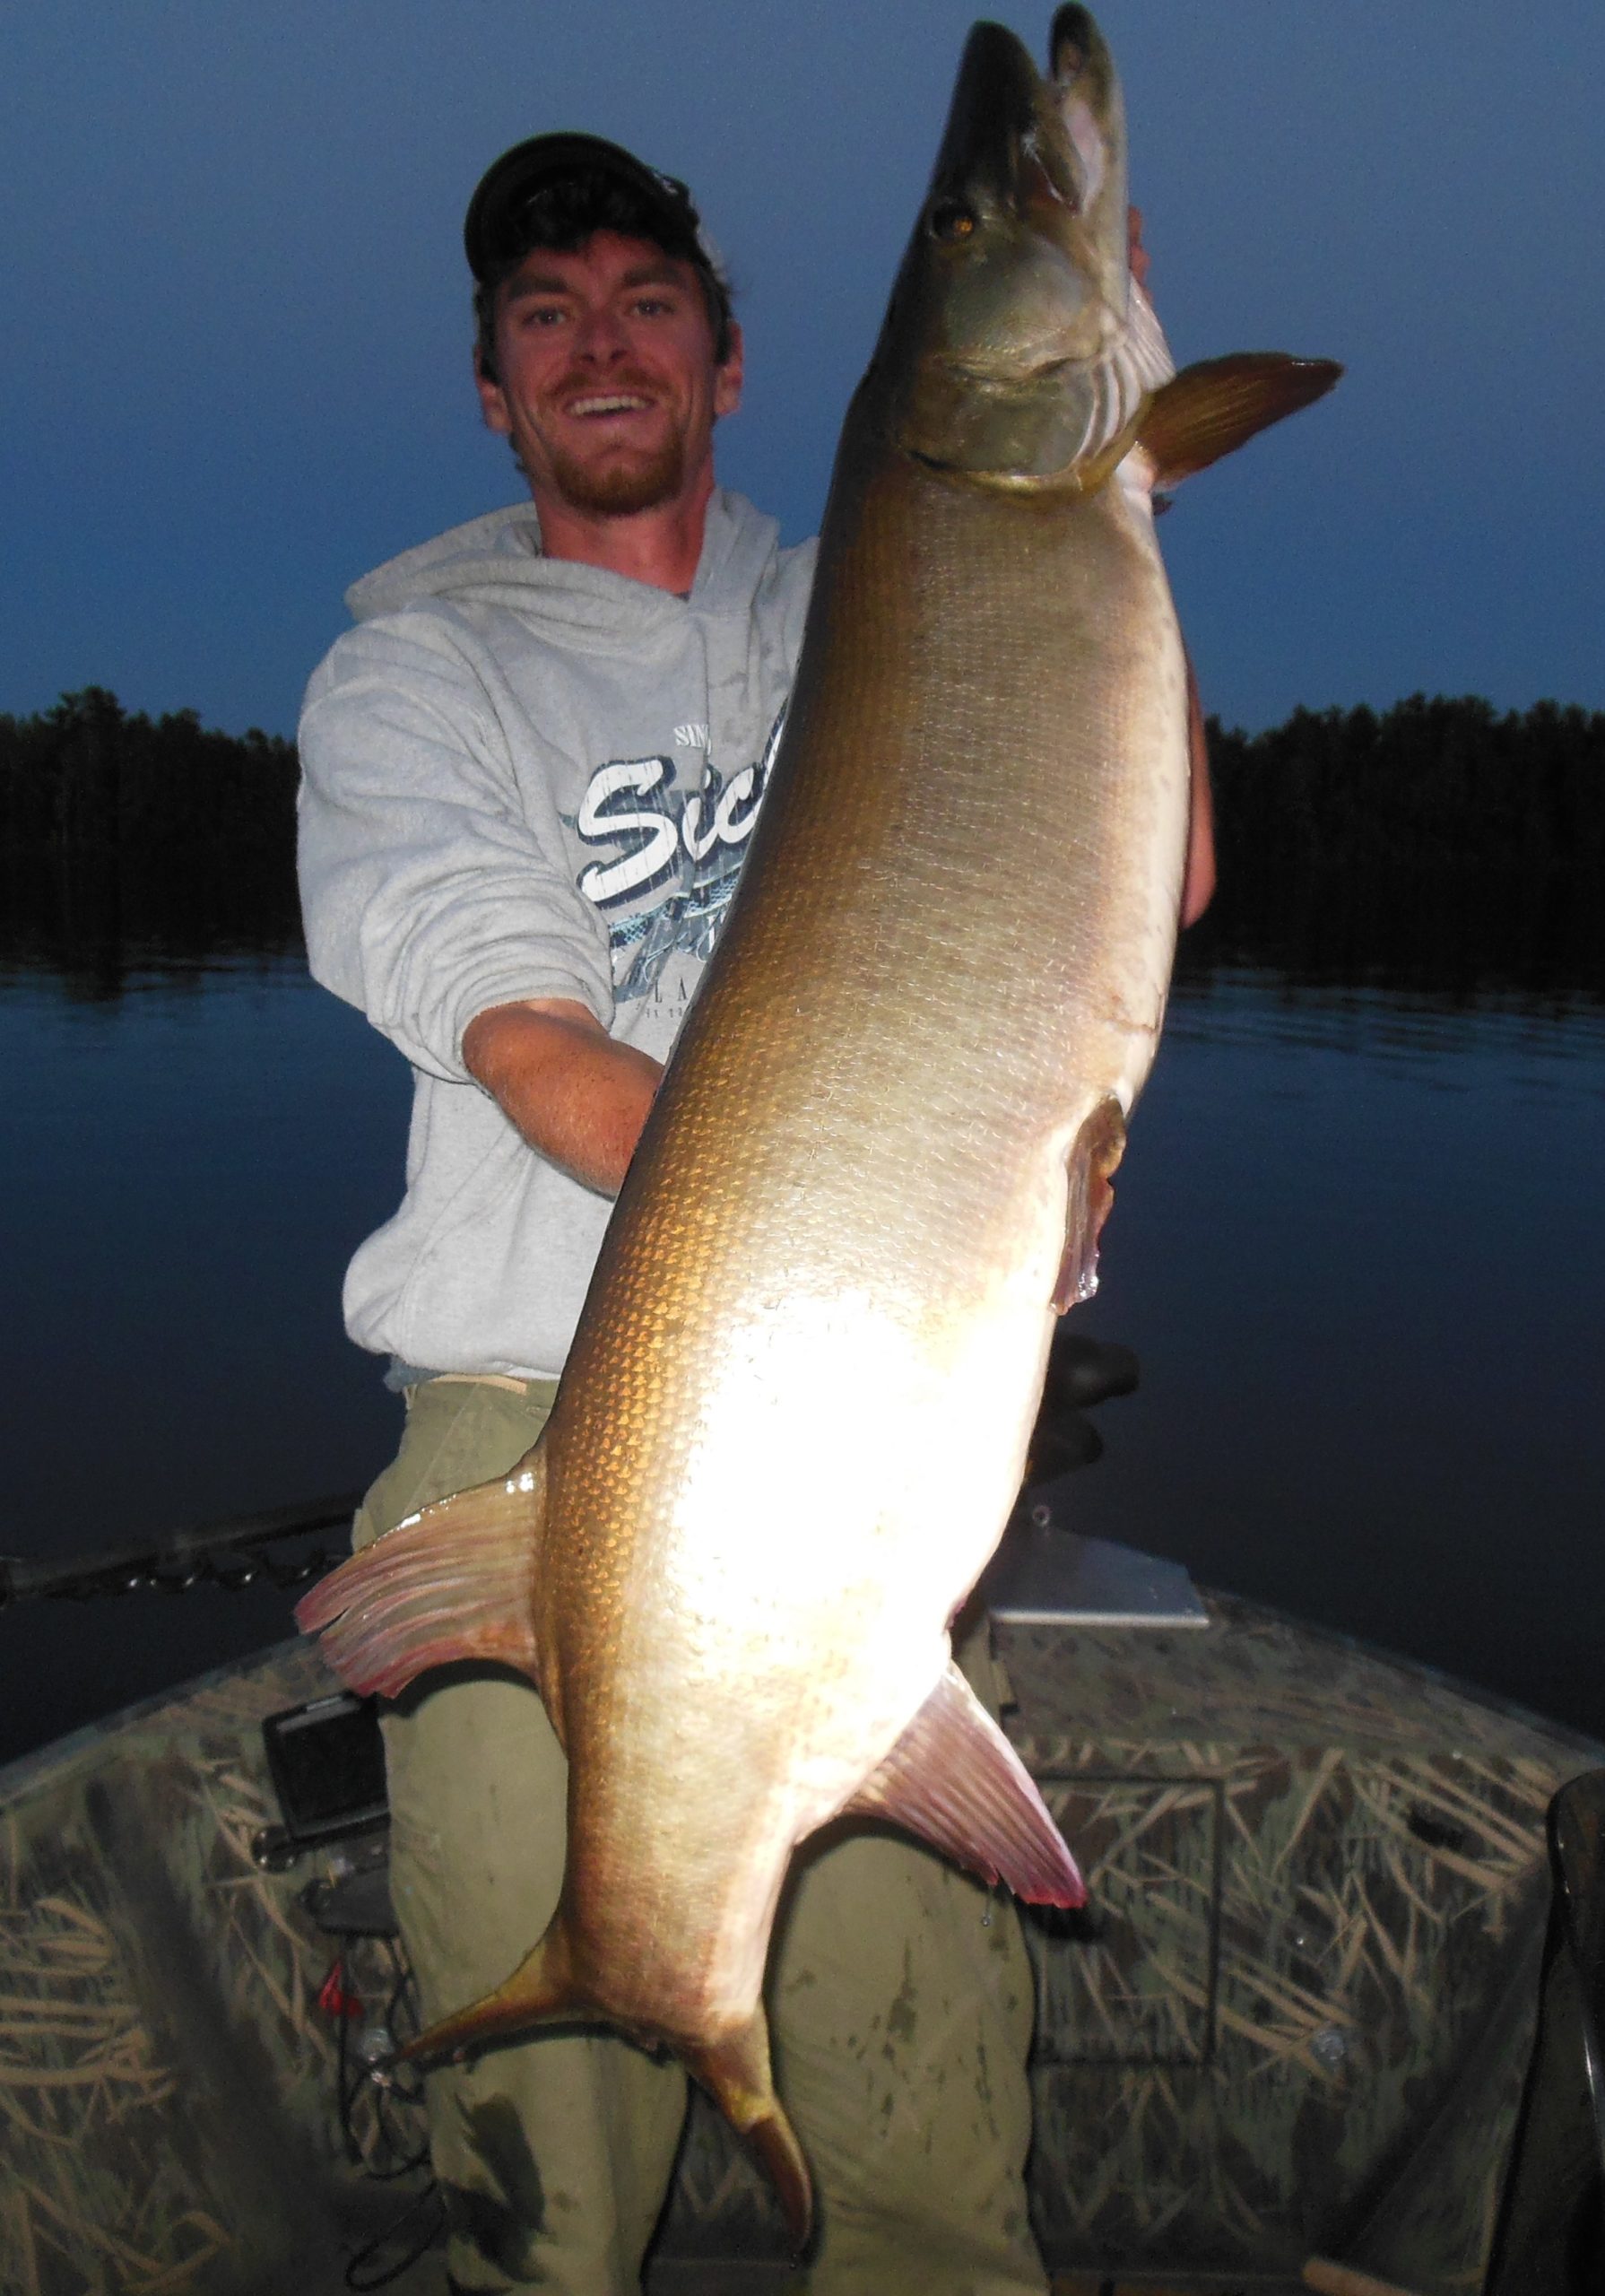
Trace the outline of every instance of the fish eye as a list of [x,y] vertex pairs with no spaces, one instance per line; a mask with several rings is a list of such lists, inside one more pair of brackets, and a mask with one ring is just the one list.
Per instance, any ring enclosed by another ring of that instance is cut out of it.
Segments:
[[976,218],[972,209],[961,200],[950,198],[937,201],[930,212],[928,225],[932,236],[948,244],[957,243],[971,235],[976,228]]

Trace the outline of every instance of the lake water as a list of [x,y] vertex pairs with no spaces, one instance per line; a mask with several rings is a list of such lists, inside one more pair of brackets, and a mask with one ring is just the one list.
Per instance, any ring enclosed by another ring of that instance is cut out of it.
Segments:
[[[1098,1413],[1107,1455],[1073,1485],[1080,1528],[1183,1561],[1196,1578],[1421,1657],[1605,1737],[1605,1428],[1594,1323],[1604,1290],[1605,1021],[1597,1006],[1433,1005],[1236,975],[1179,991],[1155,1077],[1136,1118],[1086,1327],[1139,1351],[1142,1388]],[[339,1281],[351,1248],[398,1200],[409,1085],[402,1059],[283,958],[126,975],[117,994],[86,1000],[42,970],[0,971],[0,1147],[4,1552],[61,1556],[361,1484],[392,1450],[399,1408],[339,1326]],[[289,1596],[205,1589],[0,1610],[0,1760],[289,1630]]]

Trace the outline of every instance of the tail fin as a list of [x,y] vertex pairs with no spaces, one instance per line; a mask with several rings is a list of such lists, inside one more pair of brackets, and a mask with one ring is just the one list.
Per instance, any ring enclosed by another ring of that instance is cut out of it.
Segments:
[[732,2125],[754,2150],[776,2190],[794,2245],[799,2254],[806,2248],[812,2225],[812,2195],[810,2173],[798,2140],[773,2087],[767,2019],[760,2003],[749,2023],[704,2048],[681,2050],[689,2070],[711,2096]]
[[[800,2254],[808,2243],[813,2217],[811,2176],[797,2138],[773,2088],[767,2020],[760,2003],[749,2023],[705,2046],[678,2045],[686,2066],[754,2151],[776,2188],[793,2241]],[[456,2013],[436,2023],[397,2052],[396,2059],[426,2073],[499,2042],[513,2040],[542,2023],[567,2021],[584,2023],[612,2022],[577,1979],[564,1906],[560,1905],[542,1940],[504,1984]]]
[[414,1677],[429,1668],[463,1659],[496,1660],[536,1679],[533,1598],[544,1506],[545,1463],[539,1443],[508,1475],[432,1504],[386,1532],[317,1584],[297,1606],[296,1620],[304,1633],[322,1633],[322,1651],[342,1681],[357,1692],[395,1697]]

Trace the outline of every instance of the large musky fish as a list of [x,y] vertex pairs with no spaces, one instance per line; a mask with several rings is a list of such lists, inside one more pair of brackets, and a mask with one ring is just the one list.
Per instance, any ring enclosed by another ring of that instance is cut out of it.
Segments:
[[678,2052],[766,2159],[801,2240],[811,2208],[807,2169],[772,2085],[761,1992],[771,1925],[793,1849],[844,1809],[893,1820],[1031,1900],[1079,1903],[1080,1878],[1024,1769],[951,1664],[948,1627],[994,1547],[1019,1486],[1055,1315],[1088,1290],[1127,1114],[1153,1058],[1171,961],[1186,841],[1189,774],[1185,661],[1152,530],[1150,494],[1330,387],[1337,369],[1266,354],[1219,361],[1174,378],[1157,324],[1129,275],[1123,112],[1112,60],[1087,10],[1059,10],[1045,79],[1008,30],[982,23],[968,42],[935,173],[841,442],[790,719],[729,921],[620,1197],[549,1428],[511,1477],[426,1509],[340,1569],[300,1608],[346,1682],[392,1695],[427,1666],[470,1657],[511,1663],[536,1680],[570,1761],[568,1873],[552,1924],[500,1990],[424,2035],[408,2054],[427,2064],[552,2019],[598,2019]]

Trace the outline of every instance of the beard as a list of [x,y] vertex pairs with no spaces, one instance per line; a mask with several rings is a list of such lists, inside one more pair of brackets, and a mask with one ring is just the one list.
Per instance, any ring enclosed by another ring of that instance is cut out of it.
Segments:
[[569,509],[591,516],[628,517],[652,509],[677,496],[684,481],[684,439],[676,434],[655,449],[636,453],[616,453],[599,466],[550,444],[548,483]]

